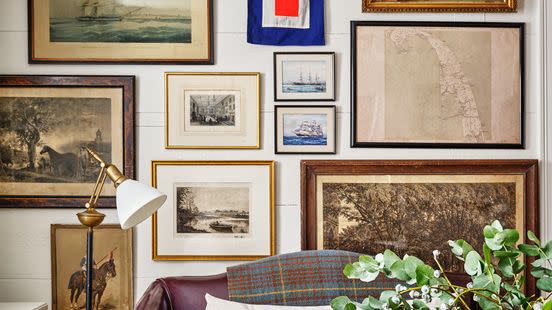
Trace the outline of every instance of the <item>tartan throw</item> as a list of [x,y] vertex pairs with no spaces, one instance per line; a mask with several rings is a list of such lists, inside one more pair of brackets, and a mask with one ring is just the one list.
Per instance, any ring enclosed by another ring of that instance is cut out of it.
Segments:
[[275,256],[254,262],[227,268],[229,299],[240,303],[297,306],[310,306],[329,305],[333,298],[344,295],[360,302],[368,296],[378,297],[383,290],[393,289],[399,281],[381,276],[371,283],[365,283],[358,280],[347,279],[342,272],[345,265],[356,261],[361,254],[351,252],[331,250],[320,250],[318,251],[306,251]]

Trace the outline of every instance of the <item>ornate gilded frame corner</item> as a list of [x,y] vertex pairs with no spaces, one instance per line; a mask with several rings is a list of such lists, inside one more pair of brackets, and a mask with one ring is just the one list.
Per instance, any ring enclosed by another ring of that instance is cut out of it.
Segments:
[[481,12],[495,12],[500,13],[513,12],[517,12],[517,0],[494,0],[488,1],[466,0],[456,0],[452,1],[434,0],[427,1],[417,0],[405,0],[401,1],[393,0],[363,0],[362,10],[366,13],[406,12],[462,12],[466,13]]
[[158,252],[158,236],[157,232],[158,222],[158,217],[157,212],[152,215],[152,260],[157,261],[251,261],[265,258],[271,256],[276,255],[276,237],[275,178],[275,161],[162,161],[153,160],[151,166],[151,183],[154,188],[157,188],[157,168],[160,166],[192,166],[196,165],[209,166],[226,166],[230,165],[239,166],[269,166],[269,171],[270,213],[270,251],[269,255],[257,256],[243,256],[221,255],[211,256],[203,255],[199,256],[195,255],[160,255]]

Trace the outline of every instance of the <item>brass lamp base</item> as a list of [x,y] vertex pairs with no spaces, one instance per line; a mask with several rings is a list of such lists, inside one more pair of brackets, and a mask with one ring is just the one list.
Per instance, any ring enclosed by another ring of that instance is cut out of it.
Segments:
[[77,216],[82,225],[91,228],[98,226],[102,223],[105,217],[106,216],[102,213],[98,212],[94,207],[90,207],[87,203],[87,209],[83,212],[77,214]]

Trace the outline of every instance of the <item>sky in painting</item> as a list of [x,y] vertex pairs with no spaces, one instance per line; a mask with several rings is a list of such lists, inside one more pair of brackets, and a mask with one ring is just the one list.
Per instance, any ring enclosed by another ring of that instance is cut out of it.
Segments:
[[225,187],[213,186],[190,187],[195,195],[195,199],[194,200],[196,205],[200,211],[230,210],[245,211],[249,211],[250,198],[249,193],[249,188],[247,184],[242,185],[244,186],[238,185]]
[[[191,0],[98,0],[99,3],[106,5],[109,7],[116,7],[118,12],[125,13],[131,8],[136,7],[144,7],[138,14],[161,14],[159,15],[172,14],[186,16],[190,16],[191,12]],[[54,18],[67,17],[75,17],[81,15],[81,5],[85,3],[88,0],[50,0],[50,16]],[[96,0],[90,0],[91,2]]]
[[317,76],[321,82],[325,82],[326,74],[326,61],[283,61],[283,82],[295,82],[299,81],[299,77],[302,71],[303,81],[308,83],[309,72],[313,83]]

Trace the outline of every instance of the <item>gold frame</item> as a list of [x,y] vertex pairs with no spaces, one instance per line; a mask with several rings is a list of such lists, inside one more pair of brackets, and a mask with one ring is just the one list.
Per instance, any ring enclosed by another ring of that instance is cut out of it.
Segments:
[[[261,72],[165,72],[164,76],[165,86],[165,149],[222,149],[220,150],[229,149],[261,149]],[[248,146],[198,146],[176,145],[171,145],[169,142],[169,95],[168,97],[169,85],[168,80],[170,76],[201,76],[199,75],[210,76],[255,76],[257,80],[257,122],[256,120],[257,128],[257,138],[256,145]]]
[[[85,230],[88,229],[84,226],[76,224],[51,224],[50,229],[51,267],[51,277],[52,309],[56,310],[57,305],[57,296],[56,292],[57,282],[56,253],[56,246],[55,242],[56,238],[56,229],[72,229],[76,228]],[[132,304],[134,301],[134,275],[133,271],[134,267],[133,246],[134,240],[133,229],[129,229],[122,232],[130,239],[129,241],[130,249],[124,249],[129,251],[129,256],[130,266],[129,270],[130,284],[130,289],[128,293],[129,300],[131,304],[129,309],[132,309]],[[96,227],[95,230],[108,229],[120,229],[120,226],[115,224],[107,224]],[[82,295],[84,296],[84,289]]]
[[433,12],[517,12],[517,0],[508,0],[480,1],[468,0],[444,1],[440,0],[426,1],[374,0],[363,0],[363,12],[422,12],[426,11]]
[[152,215],[152,259],[155,261],[241,261],[248,261],[262,259],[276,254],[276,234],[275,211],[275,161],[152,161],[151,170],[152,186],[157,188],[157,166],[169,166],[173,165],[184,166],[268,166],[270,169],[269,177],[270,195],[270,244],[270,254],[263,256],[243,256],[221,255],[212,256],[206,255],[159,255],[157,245],[158,237],[157,233],[158,217],[157,212]]

